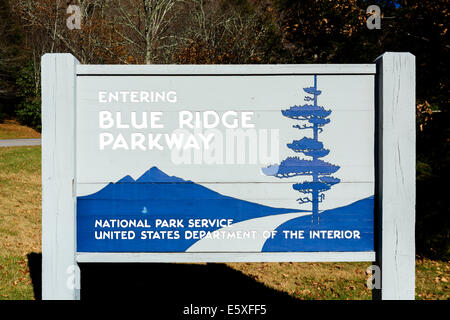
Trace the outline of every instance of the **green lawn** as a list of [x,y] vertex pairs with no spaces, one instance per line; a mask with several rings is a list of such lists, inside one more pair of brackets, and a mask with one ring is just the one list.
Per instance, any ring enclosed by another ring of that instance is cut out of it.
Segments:
[[[41,147],[29,147],[0,148],[0,299],[34,299],[33,289],[27,257],[32,253],[41,253],[41,187],[40,164]],[[364,271],[371,263],[229,263],[227,265],[241,272],[247,276],[271,288],[285,292],[299,299],[371,299],[371,292],[365,286],[367,277]],[[416,299],[450,299],[450,289],[448,276],[450,272],[450,263],[417,258],[416,263]]]

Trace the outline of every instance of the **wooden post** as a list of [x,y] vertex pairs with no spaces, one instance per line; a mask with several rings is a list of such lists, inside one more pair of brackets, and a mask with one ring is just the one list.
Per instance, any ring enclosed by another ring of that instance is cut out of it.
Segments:
[[76,262],[76,235],[75,220],[76,216],[75,175],[75,122],[76,84],[76,66],[79,62],[70,54],[45,54],[42,58],[42,182],[42,299],[74,300],[79,298],[79,269]]
[[378,169],[377,186],[378,224],[377,263],[381,271],[381,289],[373,292],[375,298],[387,300],[399,299],[406,300],[414,299],[415,294],[415,157],[415,57],[409,53],[396,53],[388,52],[376,59],[378,96],[377,110],[378,136]]

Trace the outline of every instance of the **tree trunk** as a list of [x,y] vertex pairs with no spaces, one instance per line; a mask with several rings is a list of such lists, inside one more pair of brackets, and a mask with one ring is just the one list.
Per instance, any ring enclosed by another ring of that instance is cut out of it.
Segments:
[[144,23],[145,45],[145,64],[151,64],[152,62],[152,45],[151,14],[152,14],[151,1],[149,0],[145,0],[143,1],[144,13]]

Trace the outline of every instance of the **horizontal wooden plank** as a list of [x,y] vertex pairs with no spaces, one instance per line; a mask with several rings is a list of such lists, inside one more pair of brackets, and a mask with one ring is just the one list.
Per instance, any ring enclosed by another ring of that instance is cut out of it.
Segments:
[[[137,182],[127,183],[121,182],[116,184],[117,190],[125,190],[136,185],[136,189],[146,189],[154,186],[162,189],[161,190],[173,188],[188,188],[194,184],[217,192],[224,195],[237,194],[245,194],[245,197],[250,200],[262,200],[266,199],[275,200],[292,199],[300,194],[292,189],[292,185],[302,180],[296,180],[282,181],[278,179],[273,182],[188,182],[172,183],[168,182],[164,183],[159,182],[149,183],[141,183]],[[324,191],[330,197],[342,199],[349,198],[346,194],[352,194],[356,188],[359,192],[364,192],[370,195],[374,194],[374,181],[370,182],[342,182],[331,187],[330,191]],[[116,182],[94,183],[79,183],[76,184],[78,196],[88,194],[95,190],[100,190],[109,183],[114,183]],[[173,198],[172,194],[165,194],[162,198],[168,199]],[[333,195],[335,190],[343,190],[337,195]],[[188,195],[185,199],[191,199],[194,195]],[[161,196],[153,196],[156,198],[161,198]],[[148,195],[148,198],[152,198],[152,195]],[[308,178],[304,178],[303,180],[308,180]]]
[[162,262],[168,263],[177,262],[184,263],[207,262],[279,262],[370,262],[375,261],[375,252],[370,251],[368,252],[305,252],[273,253],[255,253],[249,252],[241,253],[237,252],[229,253],[210,253],[206,252],[202,253],[87,253],[77,252],[77,261],[81,263],[95,263],[100,262],[123,263],[127,262],[140,263]]
[[[260,169],[267,166],[247,165],[235,164],[225,165],[218,165],[214,166],[206,164],[200,164],[164,165],[164,172],[171,176],[179,177],[187,181],[204,184],[220,183],[223,184],[259,184],[263,183],[276,184],[291,184],[305,181],[311,178],[311,175],[301,176],[286,178],[279,178],[263,175]],[[374,183],[374,168],[370,165],[341,165],[340,168],[333,176],[339,178],[341,182],[350,184],[357,183]],[[79,166],[80,170],[77,179],[77,184],[106,184],[111,182],[115,183],[129,174],[116,172],[124,170],[116,166],[120,170],[115,170],[113,165],[110,170],[114,173],[108,177],[101,178],[99,174],[92,173],[92,170],[81,170],[87,166]],[[139,171],[131,169],[128,173],[136,180],[147,170]],[[170,177],[160,183],[172,183]],[[213,172],[222,166],[220,174]],[[89,162],[83,160],[82,165],[89,165]],[[178,183],[185,183],[181,181]]]
[[[274,109],[280,111],[294,105],[301,105],[305,104],[304,98],[306,94],[302,88],[310,87],[313,83],[313,75],[286,75],[275,77],[267,75],[260,75],[256,77],[245,75],[235,75],[227,77],[215,76],[207,77],[198,77],[192,76],[180,77],[160,76],[156,77],[146,76],[139,77],[133,76],[102,76],[78,77],[77,82],[78,93],[77,98],[77,107],[78,116],[84,116],[78,111],[93,112],[106,109],[114,110],[118,105],[124,111],[171,111],[188,110],[192,111],[207,110],[219,111],[224,110],[245,111]],[[374,75],[326,75],[318,76],[318,88],[323,91],[318,98],[318,104],[334,112],[338,110],[374,110]],[[162,97],[156,98],[157,92]],[[132,100],[131,93],[134,95]]]
[[[218,127],[223,127],[222,116],[228,111],[234,111],[238,113],[237,117],[234,115],[227,115],[226,121],[231,124],[235,117],[240,121],[242,112],[254,112],[251,116],[251,121],[262,117],[281,114],[282,110],[289,109],[290,106],[270,105],[248,106],[243,105],[233,106],[233,110],[230,110],[230,106],[220,105],[215,106],[210,104],[186,108],[186,106],[178,105],[171,106],[170,109],[166,106],[159,106],[137,105],[124,110],[124,104],[116,103],[112,103],[107,105],[98,103],[93,99],[87,99],[81,98],[83,104],[96,108],[88,111],[96,113],[97,123],[98,121],[98,111],[110,111],[116,120],[116,112],[121,112],[121,119],[123,124],[130,124],[131,115],[132,111],[136,113],[136,120],[138,124],[142,124],[142,112],[147,112],[147,118],[150,119],[151,113],[162,112],[164,116],[158,115],[157,123],[161,124],[165,118],[173,118],[177,120],[180,112],[189,111],[195,116],[196,111],[200,113],[200,121],[203,121],[203,112],[208,111],[215,111],[219,118],[219,122]],[[346,109],[342,108],[335,110],[331,110],[332,107],[324,106],[325,109],[332,111],[331,120],[336,113],[357,113],[358,116],[369,116],[373,117],[374,113],[374,108],[372,104],[368,103],[367,104],[351,105],[346,105]],[[297,120],[287,119],[294,124],[302,123]],[[208,121],[212,122],[213,117],[208,113]],[[82,117],[85,112],[79,113]],[[192,122],[195,126],[195,117]],[[299,105],[304,104],[300,100]],[[182,113],[185,119],[188,117]]]
[[78,65],[77,70],[77,76],[96,75],[238,75],[242,74],[247,75],[259,75],[263,74],[278,75],[325,74],[376,74],[376,69],[375,64],[302,64],[280,65],[275,64],[257,65],[162,65]]
[[[93,196],[86,198],[107,201],[113,200],[129,202],[127,206],[138,212],[146,205],[149,212],[153,211],[152,206],[165,204],[170,205],[176,203],[191,207],[199,200],[206,204],[221,207],[229,204],[229,199],[237,199],[275,208],[282,208],[306,210],[311,210],[311,203],[298,204],[297,198],[311,196],[302,194],[292,188],[292,183],[227,183],[208,183],[185,185],[158,184],[131,186],[124,184],[107,186],[107,184],[76,184],[77,196],[87,196],[99,192]],[[324,200],[319,206],[320,210],[326,210],[349,205],[355,202],[373,195],[375,187],[373,183],[361,183],[355,184],[341,183],[334,186],[328,191],[324,192]],[[111,212],[116,209],[111,202]],[[120,203],[121,208],[124,203]]]

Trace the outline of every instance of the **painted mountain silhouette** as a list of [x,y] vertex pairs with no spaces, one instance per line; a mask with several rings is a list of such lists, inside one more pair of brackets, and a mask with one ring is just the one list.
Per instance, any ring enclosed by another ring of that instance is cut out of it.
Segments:
[[[276,229],[277,235],[272,239],[266,241],[262,250],[268,252],[286,251],[286,248],[296,247],[300,251],[374,251],[374,238],[373,230],[374,222],[373,218],[374,200],[374,195],[370,197],[357,201],[349,205],[321,212],[319,224],[311,225],[311,215],[296,218],[288,221],[281,225]],[[355,230],[359,232],[359,239],[353,238],[339,238],[329,239],[318,238],[310,239],[310,231],[331,231],[331,232],[346,230],[353,231]],[[285,238],[283,230],[304,230],[305,239]]]
[[[187,220],[192,219],[233,219],[233,223],[255,218],[284,213],[304,211],[296,209],[276,208],[262,205],[226,196],[191,181],[168,175],[156,167],[152,167],[136,180],[128,175],[114,183],[110,183],[102,189],[95,193],[77,198],[77,218],[78,232],[77,250],[81,252],[105,252],[109,251],[122,252],[183,252],[199,239],[186,239],[183,235],[184,230],[197,231],[205,230],[212,231],[219,228],[187,228]],[[107,230],[124,230],[119,228],[113,229],[107,229],[95,228],[95,221],[101,219],[146,219],[153,226],[155,219],[183,219],[185,229],[165,227],[157,229],[153,227],[145,229],[149,231],[180,231],[180,238],[169,240],[161,239],[143,240],[138,237],[143,229],[135,228],[127,228],[136,232],[136,238],[129,240],[95,239],[96,231]]]

